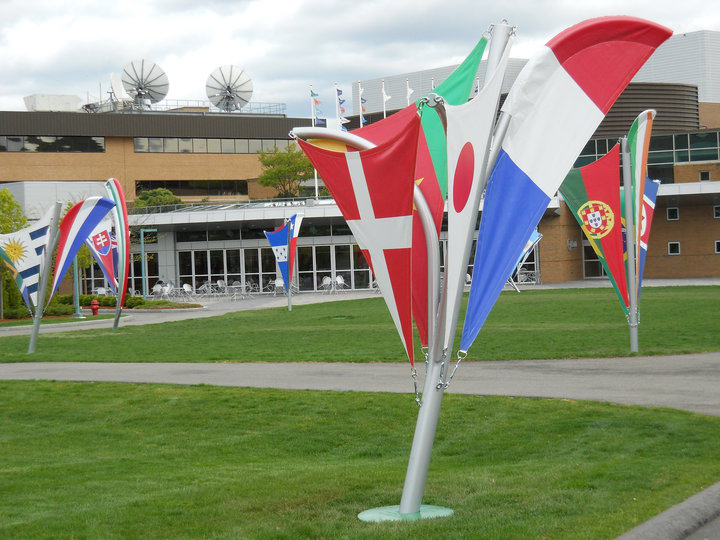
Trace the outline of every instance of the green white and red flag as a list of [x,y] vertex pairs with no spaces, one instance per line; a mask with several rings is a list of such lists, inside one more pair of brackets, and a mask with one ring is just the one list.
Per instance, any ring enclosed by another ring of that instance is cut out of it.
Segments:
[[568,207],[578,222],[609,277],[620,300],[623,310],[627,315],[629,307],[628,287],[624,259],[620,189],[620,180],[619,145],[615,145],[607,154],[598,160],[583,167],[571,169],[559,189]]

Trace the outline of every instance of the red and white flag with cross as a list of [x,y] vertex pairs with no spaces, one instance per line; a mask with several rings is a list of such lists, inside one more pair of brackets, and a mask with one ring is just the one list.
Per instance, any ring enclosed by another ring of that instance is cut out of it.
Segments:
[[410,360],[414,364],[413,350],[411,299],[411,258],[413,197],[415,161],[420,120],[417,116],[408,125],[406,129],[390,140],[371,149],[357,152],[333,152],[298,139],[301,147],[318,171],[337,204],[372,269]]

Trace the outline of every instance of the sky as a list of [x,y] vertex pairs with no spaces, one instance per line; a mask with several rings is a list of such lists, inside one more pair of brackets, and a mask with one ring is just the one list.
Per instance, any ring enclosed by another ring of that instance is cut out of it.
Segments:
[[636,15],[670,27],[675,33],[720,29],[720,12],[714,2],[703,0],[632,0],[519,0],[490,2],[485,0],[233,0],[125,0],[121,2],[84,0],[1,0],[0,19],[0,110],[25,110],[23,96],[34,94],[76,94],[84,103],[107,99],[111,72],[119,75],[129,62],[142,58],[156,63],[166,72],[170,85],[167,100],[206,100],[205,83],[210,73],[220,65],[236,65],[245,70],[254,82],[253,102],[286,104],[288,117],[310,117],[309,87],[330,103],[335,84],[349,94],[353,82],[460,63],[490,25],[505,19],[518,30],[511,57],[527,58],[561,30],[588,18],[611,15]]

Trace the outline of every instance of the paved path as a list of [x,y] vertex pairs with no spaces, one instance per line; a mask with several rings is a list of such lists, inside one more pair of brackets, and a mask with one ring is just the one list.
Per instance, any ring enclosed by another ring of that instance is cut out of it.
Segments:
[[[467,394],[541,397],[607,401],[624,404],[669,407],[720,416],[720,352],[679,356],[654,356],[650,357],[487,362],[467,362],[461,366],[448,391]],[[360,364],[354,363],[173,363],[38,363],[0,363],[0,379],[45,379],[87,381],[110,381],[144,383],[203,384],[230,386],[294,389],[374,391],[405,393],[412,390],[409,365],[405,363]]]

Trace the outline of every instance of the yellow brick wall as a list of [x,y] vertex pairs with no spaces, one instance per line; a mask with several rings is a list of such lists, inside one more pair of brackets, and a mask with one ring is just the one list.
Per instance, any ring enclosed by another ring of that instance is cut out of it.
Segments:
[[[543,237],[539,244],[539,258],[542,283],[552,283],[579,280],[583,280],[582,261],[582,231],[564,202],[561,202],[560,215],[545,216],[541,221],[538,228]],[[575,242],[577,247],[569,247],[568,242]]]
[[700,125],[704,128],[713,129],[720,128],[720,103],[699,103],[699,117]]
[[[720,220],[713,217],[713,204],[699,206],[680,206],[680,217],[679,221],[667,221],[665,207],[657,207],[654,214],[644,276],[650,278],[707,277],[720,277],[720,255],[714,252],[714,242],[720,239]],[[673,241],[680,241],[681,255],[668,255],[667,243]]]
[[720,181],[720,163],[716,162],[705,162],[703,163],[695,163],[691,164],[675,165],[674,168],[675,183],[683,183],[696,182],[700,181],[700,171],[709,171],[711,181]]
[[253,198],[272,198],[276,193],[274,189],[262,187],[253,182],[259,175],[262,169],[257,156],[253,154],[203,154],[135,153],[133,138],[105,137],[106,151],[102,153],[1,153],[2,181],[101,181],[113,176],[119,179],[129,201],[135,199],[135,181],[172,180],[249,180],[249,196]]

